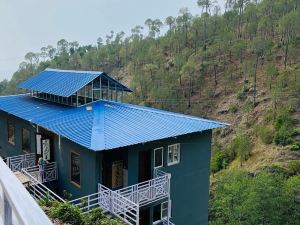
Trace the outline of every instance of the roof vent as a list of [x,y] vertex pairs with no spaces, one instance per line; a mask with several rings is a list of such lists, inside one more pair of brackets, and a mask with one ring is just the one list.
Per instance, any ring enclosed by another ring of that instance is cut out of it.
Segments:
[[93,110],[93,107],[91,106],[86,106],[86,110],[89,111]]

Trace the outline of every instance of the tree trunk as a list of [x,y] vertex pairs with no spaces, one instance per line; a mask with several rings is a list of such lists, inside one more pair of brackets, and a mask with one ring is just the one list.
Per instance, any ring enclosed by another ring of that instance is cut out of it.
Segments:
[[253,89],[254,87],[253,94],[253,105],[255,108],[256,104],[256,81],[257,69],[259,56],[257,54],[256,60],[254,74],[254,85]]

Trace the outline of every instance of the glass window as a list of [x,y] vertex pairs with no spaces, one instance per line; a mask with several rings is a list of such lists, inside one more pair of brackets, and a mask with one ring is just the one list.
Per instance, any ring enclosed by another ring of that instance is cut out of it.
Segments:
[[7,125],[8,141],[10,144],[15,145],[15,126],[10,122],[8,122]]
[[157,168],[162,167],[163,165],[163,147],[158,148],[154,149],[154,167]]
[[168,165],[172,165],[176,164],[180,162],[180,144],[176,144],[168,146]]
[[80,155],[73,152],[71,152],[71,182],[72,182],[80,186]]
[[30,131],[27,129],[23,128],[22,131],[22,148],[23,152],[27,153],[31,151],[30,135]]

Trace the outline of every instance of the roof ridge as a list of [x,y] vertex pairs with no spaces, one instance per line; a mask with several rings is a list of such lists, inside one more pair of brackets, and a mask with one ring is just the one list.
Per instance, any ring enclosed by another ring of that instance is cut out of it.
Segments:
[[155,108],[147,107],[145,106],[135,105],[128,103],[110,101],[104,100],[111,103],[125,106],[133,108],[133,109],[145,111],[153,113],[161,114],[166,115],[173,116],[190,119],[194,120],[198,120],[210,123],[216,124],[231,125],[229,124],[220,122],[211,120],[198,117],[190,115],[182,114],[174,112],[172,112]]
[[[102,112],[104,113],[98,113],[100,112],[96,109],[99,108],[104,107],[104,104],[100,101],[98,102],[92,102],[95,104],[91,104],[92,109],[90,110],[93,110],[93,124],[91,134],[90,148],[93,149],[104,149],[106,148],[105,141],[104,122],[105,118],[105,111]],[[103,142],[99,141],[99,139],[104,141]],[[84,109],[82,110],[86,110],[88,109]]]
[[81,70],[83,71],[79,70],[69,70],[59,69],[51,68],[47,68],[43,71],[47,71],[60,72],[64,72],[79,73],[83,73],[100,75],[105,72],[102,71],[87,71]]

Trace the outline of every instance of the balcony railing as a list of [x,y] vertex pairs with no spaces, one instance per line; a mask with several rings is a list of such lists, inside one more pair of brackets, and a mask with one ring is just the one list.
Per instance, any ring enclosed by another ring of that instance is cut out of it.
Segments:
[[0,157],[0,224],[11,225],[11,224],[18,225],[41,225],[39,224],[47,225],[51,225],[52,223],[42,210],[26,190],[6,164],[5,164]]
[[[168,198],[168,202],[170,199],[170,183],[171,175],[159,170],[154,170],[154,179],[131,186],[115,191],[108,188],[101,184],[98,185],[98,192],[94,194],[90,195],[71,201],[71,203],[78,207],[85,212],[88,212],[94,208],[98,207],[102,208],[106,212],[108,212],[117,217],[129,225],[139,225],[139,217],[140,207],[144,206],[163,199]],[[166,221],[162,221],[164,224],[173,225],[169,220],[170,212]],[[171,208],[168,208],[169,213]]]
[[155,178],[147,181],[118,190],[116,192],[120,195],[139,205],[140,206],[144,206],[164,198],[168,198],[170,191],[170,178],[171,180],[170,174],[168,174],[158,170],[155,170],[154,175]]
[[40,165],[24,168],[22,170],[23,173],[26,172],[26,174],[30,174],[30,175],[29,179],[31,177],[36,178],[34,179],[40,183],[43,183],[52,181],[57,180],[58,176],[57,175],[57,166],[56,162],[52,162],[44,165]]
[[36,157],[35,153],[30,153],[28,154],[20,155],[11,157],[7,157],[5,161],[8,166],[13,172],[20,171],[24,168],[31,167],[36,165]]

